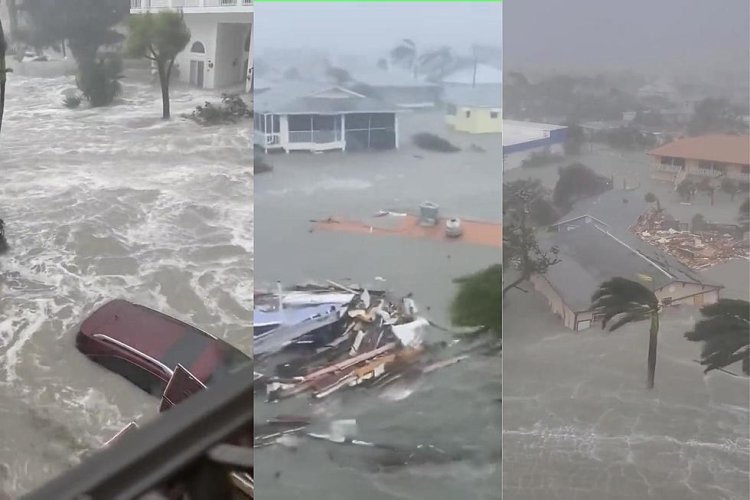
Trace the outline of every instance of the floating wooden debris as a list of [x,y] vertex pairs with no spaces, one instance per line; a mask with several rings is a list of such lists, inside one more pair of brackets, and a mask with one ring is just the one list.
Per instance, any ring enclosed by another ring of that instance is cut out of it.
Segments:
[[689,231],[686,224],[680,223],[663,211],[651,210],[643,214],[632,229],[640,239],[668,253],[685,265],[694,270],[700,270],[717,265],[738,257],[749,258],[750,254],[747,241],[737,237],[738,233],[735,226],[731,225],[707,224],[700,230]]

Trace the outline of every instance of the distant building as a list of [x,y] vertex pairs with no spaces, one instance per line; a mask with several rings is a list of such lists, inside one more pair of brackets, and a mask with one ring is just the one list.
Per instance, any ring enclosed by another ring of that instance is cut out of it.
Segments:
[[372,149],[385,150],[398,148],[398,109],[393,105],[389,105],[342,87],[324,83],[290,82],[271,84],[257,82],[254,100],[254,143],[265,151],[282,150],[286,152],[297,151],[365,150]]
[[701,178],[710,178],[727,177],[743,182],[750,182],[750,136],[715,134],[679,139],[653,149],[647,153],[653,158],[653,178],[671,182],[677,184],[688,177]]
[[253,0],[131,0],[131,14],[136,15],[172,10],[182,12],[192,37],[186,49],[177,56],[176,63],[180,69],[180,80],[199,88],[217,89],[243,86],[249,93],[252,82],[252,46]]
[[552,311],[559,316],[566,327],[577,331],[587,329],[600,320],[591,310],[591,297],[603,282],[615,277],[621,277],[642,283],[653,290],[661,302],[667,305],[690,305],[699,306],[717,302],[722,286],[706,280],[670,255],[640,240],[628,231],[647,205],[643,199],[643,193],[613,190],[596,197],[580,202],[568,216],[551,226],[557,232],[540,241],[546,248],[557,247],[560,261],[549,268],[546,273],[532,276],[531,280],[536,290],[546,298]]
[[353,90],[361,89],[361,93],[367,93],[369,97],[375,98],[402,108],[431,108],[435,106],[439,98],[441,90],[440,85],[416,78],[412,75],[398,69],[392,68],[388,70],[378,70],[365,73],[354,73],[353,78],[355,87],[347,86]]
[[548,152],[552,154],[559,154],[563,153],[564,144],[567,138],[567,127],[563,126],[539,123],[504,120],[502,125],[503,159],[503,168],[507,170],[521,166],[522,162],[534,153],[543,152]]
[[677,94],[675,87],[670,83],[664,80],[659,80],[648,84],[647,84],[638,89],[637,94],[638,98],[643,99],[654,99],[669,100],[674,98]]
[[468,65],[449,74],[442,78],[441,81],[444,87],[455,85],[468,85],[472,86],[483,85],[493,85],[495,86],[502,85],[503,80],[502,69],[497,67],[485,64],[478,64],[476,65]]
[[498,85],[485,85],[474,87],[461,85],[445,87],[442,99],[446,106],[446,122],[457,131],[475,134],[502,133],[502,120],[501,99],[502,87]]

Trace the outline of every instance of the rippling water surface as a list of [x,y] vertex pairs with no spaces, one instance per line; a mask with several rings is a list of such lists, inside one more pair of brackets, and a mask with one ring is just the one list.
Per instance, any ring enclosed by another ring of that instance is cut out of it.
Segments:
[[73,342],[78,323],[97,306],[112,298],[122,297],[163,311],[222,337],[249,353],[252,300],[252,176],[249,123],[206,128],[178,117],[207,100],[218,100],[218,95],[173,89],[173,121],[160,120],[160,93],[148,85],[126,82],[121,102],[111,108],[69,110],[62,106],[63,93],[73,87],[72,78],[38,79],[13,76],[9,80],[4,123],[0,140],[0,217],[4,219],[11,251],[0,259],[0,480],[11,495],[23,492],[74,464],[82,451],[98,446],[130,420],[154,416],[157,402],[127,382],[93,364],[76,351]]

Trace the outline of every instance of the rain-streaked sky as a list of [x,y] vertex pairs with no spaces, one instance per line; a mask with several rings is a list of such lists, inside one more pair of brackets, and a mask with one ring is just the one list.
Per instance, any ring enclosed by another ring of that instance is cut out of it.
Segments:
[[504,32],[504,61],[506,68],[515,66],[594,67],[611,66],[655,69],[664,67],[699,68],[717,65],[746,72],[750,55],[750,0],[507,0],[504,4],[505,25]]
[[255,6],[256,28],[254,46],[256,56],[262,59],[264,48],[302,48],[327,49],[333,52],[341,51],[375,53],[390,49],[404,38],[410,38],[420,46],[428,47],[447,46],[460,50],[468,49],[472,43],[497,46],[502,45],[502,3],[440,2],[390,3],[340,3],[336,2],[304,3],[270,3],[258,2]]

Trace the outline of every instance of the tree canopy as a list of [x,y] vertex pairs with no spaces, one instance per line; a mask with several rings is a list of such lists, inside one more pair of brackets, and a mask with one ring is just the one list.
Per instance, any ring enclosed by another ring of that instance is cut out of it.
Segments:
[[553,200],[555,205],[566,211],[570,209],[576,201],[603,193],[611,189],[611,180],[600,175],[595,172],[590,168],[580,163],[575,163],[559,169],[559,178],[555,186],[553,193]]
[[127,43],[127,52],[133,57],[143,57],[152,61],[156,64],[161,88],[163,109],[162,116],[164,120],[170,118],[169,84],[176,56],[185,49],[191,38],[191,34],[181,13],[165,11],[154,14],[137,15],[130,18],[130,32]]
[[457,326],[468,327],[485,327],[499,335],[502,330],[502,267],[499,263],[475,273],[464,276],[455,280],[458,287],[458,291],[453,300],[450,311],[452,323]]

